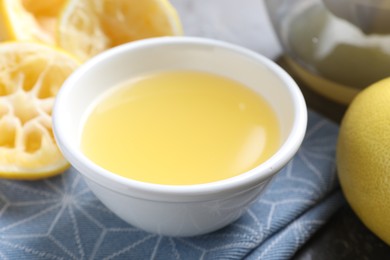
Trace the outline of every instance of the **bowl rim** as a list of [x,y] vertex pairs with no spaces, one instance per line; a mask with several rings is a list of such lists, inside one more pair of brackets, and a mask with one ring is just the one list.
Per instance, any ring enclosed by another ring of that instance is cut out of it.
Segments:
[[[52,113],[54,135],[60,149],[71,164],[85,177],[111,190],[131,196],[163,201],[184,201],[208,199],[212,197],[223,197],[250,189],[265,182],[287,164],[298,150],[302,142],[306,131],[307,121],[307,109],[305,101],[299,87],[289,74],[272,60],[256,52],[234,44],[212,39],[184,36],[173,36],[171,37],[160,37],[140,40],[124,44],[110,49],[94,57],[82,65],[68,77],[57,94]],[[264,65],[283,82],[292,100],[295,117],[292,128],[286,140],[274,155],[265,162],[246,172],[233,177],[209,183],[189,185],[171,185],[148,183],[134,180],[114,174],[97,165],[90,160],[77,148],[78,144],[72,145],[67,135],[65,121],[61,119],[61,114],[66,113],[70,100],[76,82],[88,71],[108,59],[113,59],[125,52],[134,51],[145,48],[152,48],[171,44],[188,45],[200,45],[220,48],[237,53]]]

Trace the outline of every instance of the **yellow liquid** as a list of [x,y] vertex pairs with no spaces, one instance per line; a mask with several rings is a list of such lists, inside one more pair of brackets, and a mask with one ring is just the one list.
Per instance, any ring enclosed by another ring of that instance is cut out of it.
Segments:
[[98,101],[85,122],[81,139],[81,147],[84,154],[97,164],[114,173],[135,180],[151,183],[174,185],[185,185],[206,183],[220,180],[235,176],[252,169],[271,157],[280,145],[280,131],[276,116],[268,103],[259,95],[240,83],[214,74],[192,71],[171,71],[152,74],[130,80],[108,92]]

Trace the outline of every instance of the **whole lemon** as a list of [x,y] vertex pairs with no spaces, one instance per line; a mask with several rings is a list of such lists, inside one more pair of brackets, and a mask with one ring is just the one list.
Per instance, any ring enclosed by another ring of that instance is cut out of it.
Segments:
[[337,164],[338,174],[341,186],[347,200],[357,215],[368,228],[388,244],[390,245],[390,77],[370,86],[357,95],[350,105],[343,119],[341,124],[337,148]]

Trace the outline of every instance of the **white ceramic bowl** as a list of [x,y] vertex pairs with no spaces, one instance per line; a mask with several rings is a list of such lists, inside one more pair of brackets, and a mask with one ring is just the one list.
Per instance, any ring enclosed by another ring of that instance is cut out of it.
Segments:
[[[122,219],[135,226],[150,232],[174,236],[189,236],[207,233],[225,226],[240,217],[250,203],[256,199],[271,179],[294,155],[301,144],[306,130],[307,112],[303,96],[296,84],[288,74],[272,61],[256,53],[235,45],[213,40],[188,37],[163,37],[134,42],[117,47],[100,54],[83,65],[65,82],[57,96],[53,113],[53,121],[54,131],[58,144],[64,155],[69,161],[82,175],[93,192],[105,205]],[[174,186],[145,183],[125,178],[107,171],[88,159],[80,149],[80,138],[83,124],[90,105],[103,91],[134,76],[147,72],[177,69],[189,69],[205,71],[222,75],[239,81],[261,94],[273,107],[280,122],[282,135],[282,144],[277,152],[268,160],[250,171],[229,179],[205,184]]]

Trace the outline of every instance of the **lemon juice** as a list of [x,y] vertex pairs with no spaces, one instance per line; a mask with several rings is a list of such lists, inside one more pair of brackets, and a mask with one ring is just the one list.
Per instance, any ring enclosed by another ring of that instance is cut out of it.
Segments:
[[93,104],[82,129],[81,146],[83,153],[91,160],[100,166],[118,175],[143,182],[173,185],[186,185],[206,183],[225,179],[238,175],[254,168],[272,156],[280,145],[280,130],[276,114],[264,98],[239,82],[220,76],[204,72],[190,71],[166,71],[146,75],[130,79],[106,92]]

